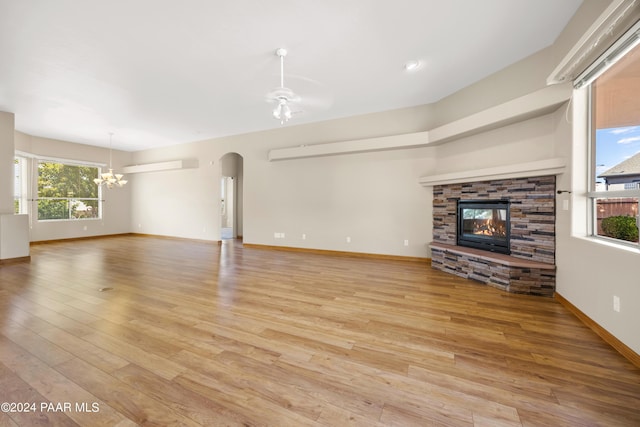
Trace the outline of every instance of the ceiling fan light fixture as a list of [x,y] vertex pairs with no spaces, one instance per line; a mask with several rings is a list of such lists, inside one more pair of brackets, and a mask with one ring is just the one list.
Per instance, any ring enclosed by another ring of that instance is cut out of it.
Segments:
[[281,99],[278,104],[275,108],[273,112],[273,116],[277,119],[281,121],[281,124],[283,124],[289,120],[292,116],[292,112],[290,108],[286,99]]
[[281,105],[282,107],[282,112],[283,114],[285,119],[291,119],[292,115],[291,109],[290,109],[289,105],[285,102],[284,101]]
[[[284,48],[275,49],[275,56],[279,59],[280,65],[280,78],[279,85],[268,92],[265,99],[271,106],[272,110],[272,115],[282,125],[304,113],[303,104],[311,108],[328,108],[329,104],[322,100],[318,101],[318,97],[314,97],[308,94],[303,98],[297,94],[291,89],[285,86],[285,81],[284,60],[288,53]],[[298,80],[302,81],[301,86],[324,87],[315,81],[307,78],[298,76]]]

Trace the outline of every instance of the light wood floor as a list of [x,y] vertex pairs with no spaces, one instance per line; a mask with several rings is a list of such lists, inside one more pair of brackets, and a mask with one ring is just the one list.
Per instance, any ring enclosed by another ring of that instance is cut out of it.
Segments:
[[553,299],[512,295],[433,270],[426,264],[245,248],[233,241],[218,244],[132,236],[32,245],[32,262],[0,265],[0,402],[36,403],[36,411],[0,413],[0,426],[65,425],[101,426],[156,425],[382,426],[640,426],[640,371],[623,358]]

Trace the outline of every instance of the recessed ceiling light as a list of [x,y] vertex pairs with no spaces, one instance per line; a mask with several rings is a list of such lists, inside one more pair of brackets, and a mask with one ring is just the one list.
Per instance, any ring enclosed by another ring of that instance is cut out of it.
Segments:
[[420,66],[421,64],[419,60],[410,60],[405,63],[404,67],[406,71],[414,71],[421,67]]

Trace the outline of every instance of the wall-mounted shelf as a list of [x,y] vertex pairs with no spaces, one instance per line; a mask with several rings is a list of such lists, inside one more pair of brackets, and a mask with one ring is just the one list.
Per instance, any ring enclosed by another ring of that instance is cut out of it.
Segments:
[[321,144],[305,145],[295,147],[270,150],[268,156],[269,161],[324,156],[386,150],[418,147],[428,144],[429,138],[428,132],[419,132],[417,133],[405,134],[382,137],[364,139]]
[[495,167],[433,175],[424,176],[419,179],[419,183],[426,187],[438,185],[461,183],[502,179],[538,176],[555,175],[564,172],[565,166],[565,160],[562,158],[552,158],[552,159]]
[[124,174],[131,174],[149,172],[164,171],[180,169],[196,168],[198,167],[198,163],[196,159],[185,159],[181,160],[177,160],[145,164],[125,166],[122,170]]
[[268,155],[269,161],[294,159],[390,150],[413,148],[438,145],[453,140],[469,136],[514,123],[551,113],[570,98],[572,90],[570,85],[549,86],[521,97],[514,99],[463,118],[427,131],[390,136],[330,143],[306,145],[270,150]]

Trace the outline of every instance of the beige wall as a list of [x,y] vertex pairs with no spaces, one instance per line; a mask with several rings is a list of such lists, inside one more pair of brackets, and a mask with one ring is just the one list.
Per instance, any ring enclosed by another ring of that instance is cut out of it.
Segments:
[[14,166],[13,162],[14,144],[14,113],[0,112],[0,203],[0,215],[5,214],[13,214],[14,209],[13,204],[14,197],[13,194],[13,174]]

